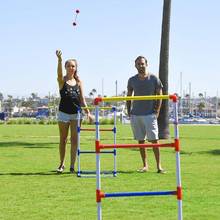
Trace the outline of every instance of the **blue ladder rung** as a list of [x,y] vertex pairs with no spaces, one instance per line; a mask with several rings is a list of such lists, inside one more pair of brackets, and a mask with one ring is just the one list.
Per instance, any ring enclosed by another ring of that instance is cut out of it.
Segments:
[[[96,174],[96,171],[78,171],[78,174]],[[114,174],[114,175],[118,172],[112,171],[101,171],[100,174]]]
[[[97,153],[94,151],[79,151],[78,154],[83,153]],[[102,151],[99,153],[103,154],[101,153],[110,153],[115,154],[115,151]]]
[[161,192],[129,192],[113,193],[105,193],[105,197],[126,197],[130,196],[128,197],[135,196],[152,196],[167,195],[176,195],[176,191],[163,191]]

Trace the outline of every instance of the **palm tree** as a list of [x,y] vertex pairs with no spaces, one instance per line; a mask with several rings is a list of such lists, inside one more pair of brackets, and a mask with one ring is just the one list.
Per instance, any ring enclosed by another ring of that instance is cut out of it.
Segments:
[[33,93],[35,92],[31,93],[31,99],[34,100],[37,98],[37,93]]
[[[163,5],[163,10],[162,27],[161,42],[160,55],[159,76],[160,79],[163,85],[163,94],[168,94],[168,72],[169,52],[169,43],[170,23],[170,22],[171,0],[164,0]],[[168,139],[169,137],[169,100],[163,100],[158,120],[159,134],[159,139]]]
[[121,94],[121,96],[126,96],[127,91],[125,90],[123,90]]
[[202,100],[203,96],[203,93],[199,93],[198,95]]
[[93,95],[94,97],[97,92],[97,91],[94,87],[94,89],[92,89],[91,93],[92,91]]
[[204,93],[199,93],[198,95],[200,99],[200,102],[197,107],[198,107],[198,109],[200,113],[204,112],[206,112],[202,110],[205,109],[206,105],[205,104],[205,100],[203,94]]
[[93,98],[94,95],[93,92],[90,92],[89,95],[90,98]]

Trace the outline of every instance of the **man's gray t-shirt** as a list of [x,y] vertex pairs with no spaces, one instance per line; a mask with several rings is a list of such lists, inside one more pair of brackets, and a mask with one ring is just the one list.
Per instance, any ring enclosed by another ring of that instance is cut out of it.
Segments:
[[[138,74],[136,74],[136,75],[130,78],[129,78],[127,87],[129,91],[130,90],[133,90],[134,94],[134,96],[145,96],[156,95],[156,92],[157,90],[162,88],[163,87],[161,82],[159,78],[152,74],[150,74],[143,80],[139,79]],[[154,110],[155,100],[142,100],[138,101],[134,100],[132,103],[131,114],[134,115],[146,115],[153,114],[154,112]]]

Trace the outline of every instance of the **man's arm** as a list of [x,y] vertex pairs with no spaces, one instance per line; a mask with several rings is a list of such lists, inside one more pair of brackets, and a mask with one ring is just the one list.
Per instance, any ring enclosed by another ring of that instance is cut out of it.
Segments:
[[[162,106],[162,101],[160,98],[159,100],[155,100],[154,111],[155,115],[156,113],[157,119],[158,117],[160,112],[161,104]],[[162,88],[160,88],[156,90],[156,95],[162,95],[163,93],[162,92]]]
[[[131,104],[131,100],[130,100],[126,102],[127,108],[127,113],[130,118]],[[127,96],[132,96],[133,92],[133,89],[129,88],[127,90]]]

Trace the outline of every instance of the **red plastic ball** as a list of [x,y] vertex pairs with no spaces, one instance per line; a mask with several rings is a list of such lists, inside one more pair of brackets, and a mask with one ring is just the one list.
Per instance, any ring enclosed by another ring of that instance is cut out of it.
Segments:
[[76,22],[73,22],[73,26],[76,26],[77,25]]
[[76,12],[77,13],[81,12],[77,9]]

